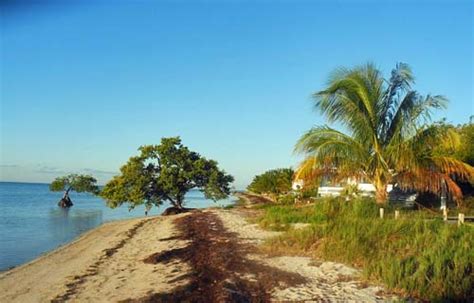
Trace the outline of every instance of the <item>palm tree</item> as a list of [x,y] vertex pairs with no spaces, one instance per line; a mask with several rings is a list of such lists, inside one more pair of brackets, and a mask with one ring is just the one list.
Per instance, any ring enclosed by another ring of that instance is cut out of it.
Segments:
[[314,94],[315,107],[327,118],[328,122],[338,124],[342,130],[338,130],[327,125],[317,126],[305,133],[296,144],[295,151],[306,155],[305,159],[298,168],[295,178],[309,181],[324,175],[329,175],[335,180],[350,178],[370,180],[376,188],[376,203],[387,203],[387,187],[389,183],[396,183],[403,188],[408,188],[440,194],[445,189],[457,201],[463,194],[452,178],[467,180],[474,178],[474,169],[469,165],[450,157],[434,153],[434,146],[444,145],[454,147],[460,142],[456,132],[437,124],[429,124],[432,110],[446,107],[447,101],[443,96],[422,96],[410,88],[414,82],[411,70],[408,65],[401,63],[392,71],[390,79],[384,79],[380,71],[371,63],[351,69],[342,68],[337,70],[330,76],[327,88]]

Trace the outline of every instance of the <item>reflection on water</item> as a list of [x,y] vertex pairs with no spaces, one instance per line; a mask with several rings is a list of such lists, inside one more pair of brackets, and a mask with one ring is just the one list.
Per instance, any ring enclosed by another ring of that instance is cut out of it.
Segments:
[[95,227],[103,223],[103,214],[102,210],[86,210],[64,209],[57,207],[59,208],[50,209],[49,214],[48,223],[49,231],[53,237],[63,240],[67,240]]

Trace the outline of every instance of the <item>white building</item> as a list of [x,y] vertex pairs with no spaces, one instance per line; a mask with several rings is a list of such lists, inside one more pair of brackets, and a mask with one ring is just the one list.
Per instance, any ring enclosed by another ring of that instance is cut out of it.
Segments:
[[[339,196],[344,188],[344,186],[322,186],[318,188],[318,195],[322,197],[329,196]],[[357,183],[357,186],[361,196],[370,196],[374,195],[376,190],[375,189],[374,185],[370,183]],[[387,192],[391,192],[392,188],[393,190],[393,186],[394,185],[390,184],[387,187]]]
[[[373,184],[369,183],[361,182],[359,183],[354,180],[348,179],[347,182],[336,184],[330,185],[329,180],[323,178],[321,185],[318,189],[318,196],[324,197],[329,196],[339,196],[343,190],[345,185],[350,184],[357,184],[358,189],[361,195],[366,196],[371,196],[375,194],[375,188]],[[292,184],[292,190],[298,190],[302,188],[304,184],[303,180],[295,180]],[[389,184],[387,188],[387,192],[391,192],[393,188],[393,185]]]

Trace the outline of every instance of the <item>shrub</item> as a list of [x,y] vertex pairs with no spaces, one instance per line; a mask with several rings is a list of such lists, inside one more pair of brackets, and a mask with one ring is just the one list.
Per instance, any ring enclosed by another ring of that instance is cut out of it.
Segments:
[[296,195],[295,195],[291,193],[289,194],[282,195],[277,198],[277,202],[280,204],[290,205],[295,203]]
[[262,174],[255,176],[253,180],[247,188],[250,191],[259,194],[281,194],[289,192],[291,189],[294,171],[290,168],[285,168],[279,169],[270,170]]
[[318,187],[314,187],[310,188],[303,188],[300,193],[300,197],[303,199],[316,198],[318,195]]
[[467,215],[474,215],[474,196],[464,198],[461,204],[460,211],[461,212],[465,213]]

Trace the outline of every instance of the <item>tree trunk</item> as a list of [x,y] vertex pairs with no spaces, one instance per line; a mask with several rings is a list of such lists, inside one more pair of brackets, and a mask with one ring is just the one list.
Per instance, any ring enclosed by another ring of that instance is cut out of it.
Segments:
[[386,186],[381,188],[376,188],[376,189],[375,197],[376,203],[381,205],[386,204],[388,195],[386,190]]
[[184,200],[183,197],[178,196],[176,199],[177,200],[169,199],[170,203],[171,201],[172,207],[167,208],[162,214],[164,216],[172,215],[182,213],[190,210],[191,209],[184,208],[183,205]]
[[375,199],[377,204],[382,205],[386,204],[387,202],[388,195],[387,190],[387,180],[382,169],[376,169],[374,176],[373,184],[375,188],[376,192],[375,193]]
[[380,180],[376,180],[374,185],[376,190],[375,195],[375,199],[377,204],[382,205],[387,203],[388,194],[387,191],[387,184],[381,180],[379,179]]
[[63,208],[68,208],[72,206],[73,206],[73,204],[69,196],[69,192],[71,189],[72,188],[68,188],[65,192],[62,199],[58,202],[58,206],[62,207]]
[[179,196],[176,202],[176,206],[177,208],[182,210],[183,208],[182,203],[183,205],[183,202],[181,198]]

